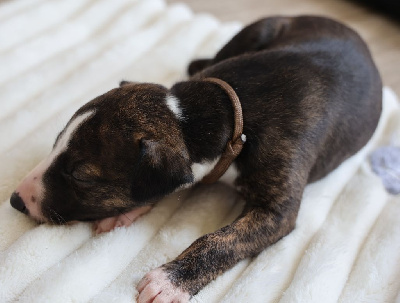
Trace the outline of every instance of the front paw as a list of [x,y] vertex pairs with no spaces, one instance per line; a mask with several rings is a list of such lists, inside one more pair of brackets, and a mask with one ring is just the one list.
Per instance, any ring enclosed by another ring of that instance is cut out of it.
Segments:
[[189,302],[190,298],[190,294],[173,285],[168,277],[167,273],[162,268],[158,268],[151,271],[142,278],[137,287],[139,294],[137,302],[140,303],[163,303],[178,302],[182,303]]
[[151,206],[143,206],[145,207],[140,207],[133,210],[129,212],[113,217],[106,218],[95,222],[93,226],[93,230],[95,234],[98,234],[110,231],[117,227],[127,226],[126,227],[131,225],[137,218],[151,210]]

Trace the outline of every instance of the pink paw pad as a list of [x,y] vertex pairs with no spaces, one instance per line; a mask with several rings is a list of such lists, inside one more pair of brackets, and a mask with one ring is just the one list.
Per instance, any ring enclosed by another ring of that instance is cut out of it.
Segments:
[[168,278],[166,272],[162,268],[158,268],[151,271],[147,274],[144,277],[137,286],[137,289],[139,293],[137,300],[138,303],[166,303],[177,302],[184,303],[189,302],[190,298],[190,294],[173,285]]

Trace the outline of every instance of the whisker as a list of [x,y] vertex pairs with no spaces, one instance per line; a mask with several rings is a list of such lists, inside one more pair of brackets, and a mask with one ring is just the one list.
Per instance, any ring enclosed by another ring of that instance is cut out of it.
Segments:
[[54,216],[55,214],[55,218],[56,218],[59,225],[67,223],[65,219],[57,212],[51,208],[49,207],[46,208],[50,211],[49,216],[50,214],[50,219],[53,224],[57,224],[56,223],[53,219],[52,213]]
[[[50,213],[49,214],[49,218],[51,222],[51,223],[55,225],[55,223],[52,217],[51,211]],[[50,212],[51,210],[49,207]]]
[[60,224],[64,224],[67,223],[65,219],[57,212],[54,210],[52,210],[57,217],[59,221]]

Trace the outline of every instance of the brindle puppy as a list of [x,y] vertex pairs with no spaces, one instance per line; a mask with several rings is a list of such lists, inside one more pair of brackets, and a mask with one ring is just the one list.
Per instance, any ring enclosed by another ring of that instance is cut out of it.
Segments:
[[247,139],[242,151],[232,165],[237,174],[235,185],[247,203],[243,212],[232,224],[200,238],[174,260],[147,274],[139,284],[139,302],[186,302],[209,282],[244,258],[254,256],[292,231],[294,227],[303,191],[307,183],[320,179],[365,145],[375,130],[380,116],[382,87],[380,77],[366,45],[354,31],[334,21],[324,18],[303,16],[298,18],[276,17],[261,20],[245,28],[223,47],[213,59],[195,61],[189,66],[190,80],[176,84],[170,89],[154,84],[140,84],[123,82],[121,86],[98,97],[78,110],[58,137],[50,155],[26,177],[11,198],[11,205],[39,221],[61,223],[76,220],[86,221],[103,220],[98,225],[98,231],[108,230],[118,225],[127,224],[119,214],[128,212],[133,218],[146,211],[159,199],[179,189],[193,185],[210,172],[232,136],[234,125],[232,105],[226,92],[217,85],[202,80],[208,76],[225,80],[237,92],[243,109],[244,131]]

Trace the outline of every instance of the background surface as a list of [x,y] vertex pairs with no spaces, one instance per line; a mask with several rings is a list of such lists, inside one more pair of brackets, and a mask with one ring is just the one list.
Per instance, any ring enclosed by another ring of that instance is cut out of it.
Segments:
[[[387,19],[370,14],[364,9],[339,1],[240,1],[186,1],[187,5],[166,3],[162,0],[14,0],[0,2],[0,131],[0,302],[56,302],[132,303],[137,293],[135,286],[147,272],[175,258],[197,238],[232,222],[240,213],[244,203],[232,189],[221,183],[196,187],[176,193],[159,202],[148,214],[140,218],[128,228],[119,228],[109,233],[96,236],[91,233],[91,224],[84,223],[68,226],[38,225],[10,206],[9,197],[23,177],[49,153],[57,135],[77,109],[91,99],[117,86],[121,79],[170,85],[182,77],[191,59],[206,56],[213,56],[241,27],[235,20],[246,23],[262,16],[280,13],[317,13],[335,17],[355,27],[371,45],[375,56],[385,77],[385,84],[399,90],[397,79],[399,44],[398,28]],[[367,146],[325,178],[307,187],[304,193],[295,231],[251,260],[246,258],[200,291],[192,301],[197,303],[268,302],[346,303],[363,302],[400,302],[400,195],[390,195],[382,185],[382,180],[372,172],[369,157],[383,146],[400,149],[400,105],[393,91],[386,87],[383,92],[383,112],[379,127]],[[382,169],[392,172],[382,160]]]
[[222,21],[240,21],[246,24],[254,21],[259,18],[276,14],[290,15],[305,14],[320,14],[332,17],[345,23],[358,31],[359,34],[365,39],[369,46],[383,78],[384,84],[392,87],[398,95],[400,92],[400,22],[391,19],[385,15],[355,3],[347,1],[335,0],[232,0],[182,0],[166,0],[167,3],[183,2],[189,5],[194,12],[207,12],[212,14]]

